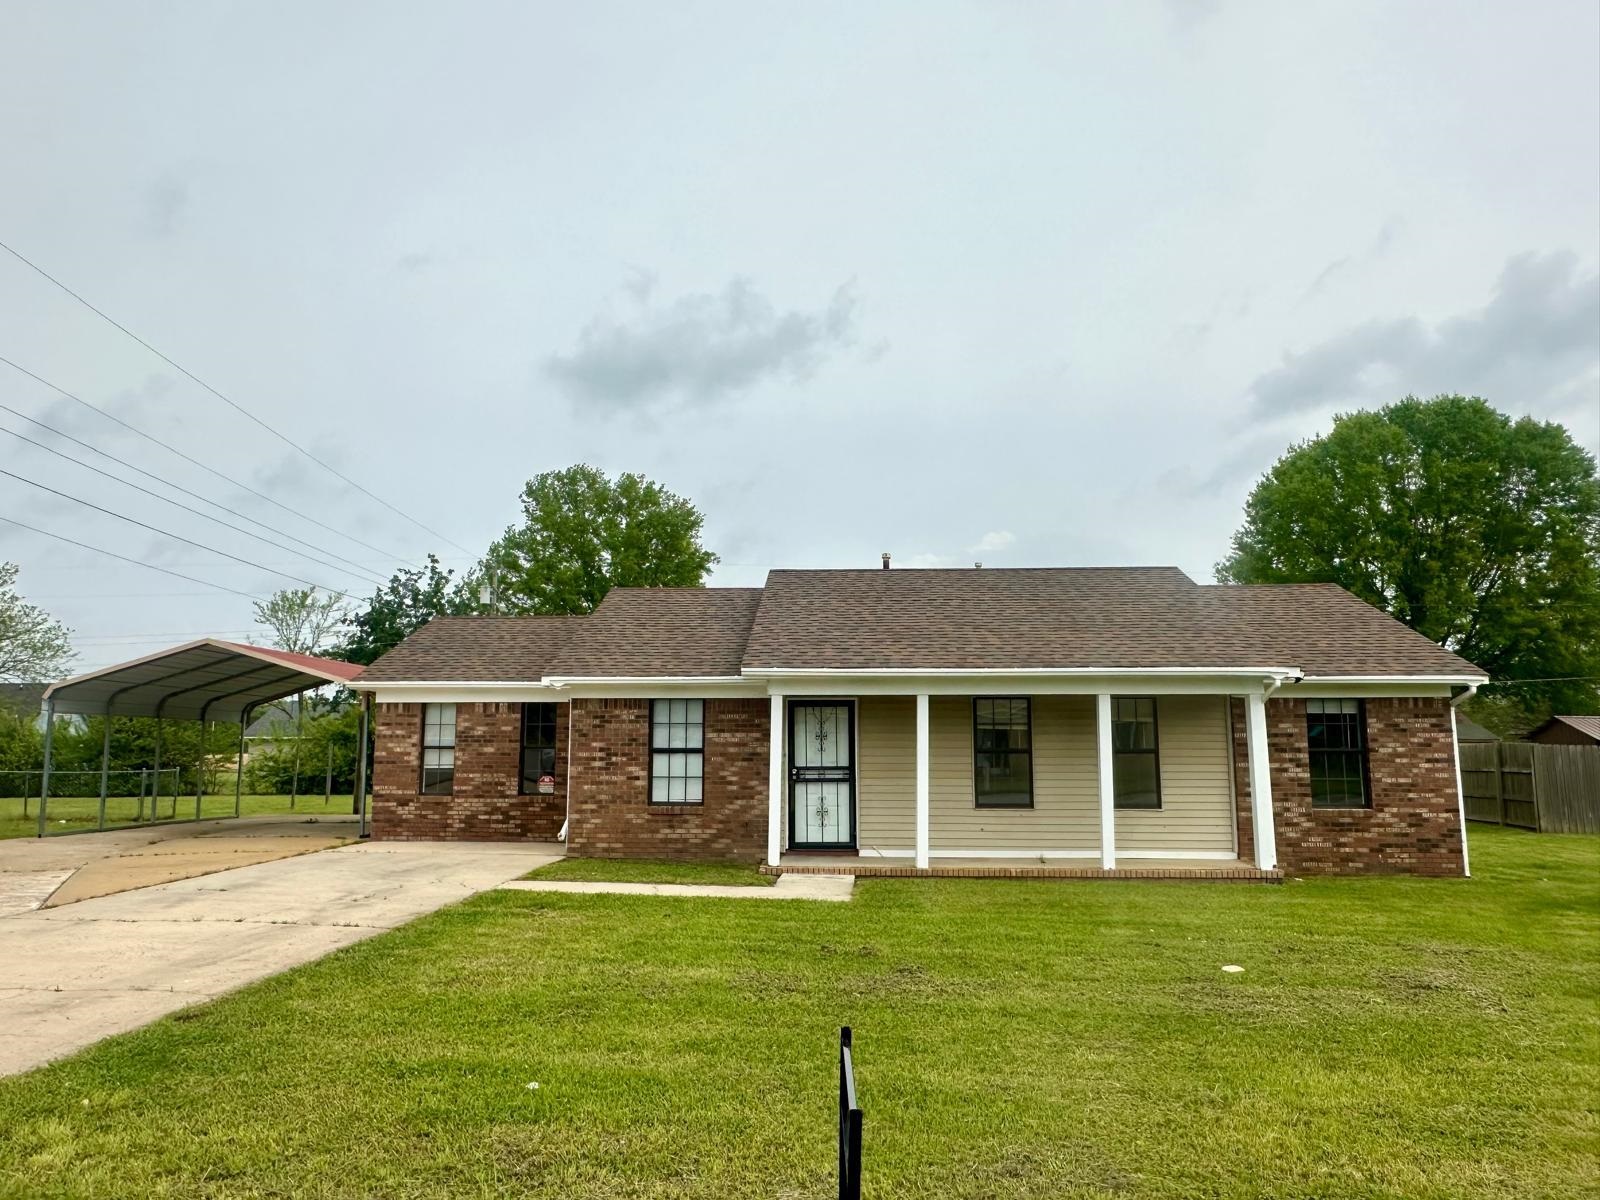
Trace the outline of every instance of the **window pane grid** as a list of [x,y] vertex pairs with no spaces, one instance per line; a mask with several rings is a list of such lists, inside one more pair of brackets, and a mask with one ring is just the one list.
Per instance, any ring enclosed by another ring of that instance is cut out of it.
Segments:
[[651,701],[651,749],[650,802],[654,804],[695,804],[703,802],[704,701],[679,699]]
[[1309,783],[1313,807],[1367,807],[1369,803],[1367,784],[1367,751],[1363,705],[1359,699],[1311,699],[1306,701]]
[[523,704],[521,789],[524,794],[537,793],[540,778],[544,776],[555,777],[556,771],[557,704],[550,702]]
[[977,807],[1032,807],[1031,704],[1028,698],[984,698],[974,698],[974,800]]
[[1111,703],[1114,807],[1122,809],[1161,809],[1161,798],[1156,701],[1153,697],[1113,697]]
[[423,727],[421,781],[420,789],[423,794],[452,794],[456,738],[456,706],[452,704],[425,704],[423,710]]

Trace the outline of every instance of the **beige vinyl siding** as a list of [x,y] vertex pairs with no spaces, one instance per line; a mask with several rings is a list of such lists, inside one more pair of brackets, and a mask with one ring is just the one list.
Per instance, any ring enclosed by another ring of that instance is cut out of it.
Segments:
[[[979,808],[974,805],[974,768],[972,738],[972,698],[935,696],[930,699],[930,848],[934,850],[1096,850],[1098,846],[1098,808],[1095,759],[1094,702],[1092,697],[1050,696],[1032,697],[1034,807],[1030,809]],[[914,708],[909,715],[914,745]]]
[[864,852],[891,850],[912,852],[915,840],[915,698],[910,696],[867,696],[857,701],[857,802],[858,848]]
[[1230,852],[1234,851],[1234,818],[1230,782],[1229,733],[1225,698],[1218,696],[1161,696],[1156,701],[1162,808],[1158,810],[1119,809],[1116,813],[1115,850]]

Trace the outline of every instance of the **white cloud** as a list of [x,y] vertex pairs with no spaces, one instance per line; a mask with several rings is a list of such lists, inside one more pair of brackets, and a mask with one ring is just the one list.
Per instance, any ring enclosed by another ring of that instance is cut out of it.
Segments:
[[1007,549],[1016,543],[1017,539],[1013,533],[1001,530],[986,532],[978,542],[967,548],[973,553],[996,553]]
[[603,314],[588,322],[571,354],[550,356],[545,371],[577,401],[619,409],[674,396],[697,404],[719,400],[771,377],[803,382],[833,353],[854,343],[855,299],[850,285],[841,286],[822,310],[781,312],[746,279],[735,278],[720,293],[692,293],[660,306],[654,304],[655,276],[636,269],[626,288],[635,303],[635,311],[622,321]]
[[1481,395],[1503,409],[1557,416],[1600,401],[1594,380],[1600,361],[1600,274],[1580,271],[1576,254],[1560,251],[1548,254],[1522,253],[1507,260],[1487,305],[1429,326],[1416,316],[1372,320],[1326,339],[1259,376],[1251,387],[1255,415],[1274,417],[1338,406],[1397,399],[1402,394],[1468,393]]

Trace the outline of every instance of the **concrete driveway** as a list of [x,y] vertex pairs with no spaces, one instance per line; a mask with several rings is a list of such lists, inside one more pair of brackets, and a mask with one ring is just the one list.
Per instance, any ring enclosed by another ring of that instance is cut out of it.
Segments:
[[164,1015],[308,961],[505,882],[561,856],[563,847],[543,844],[368,842],[249,865],[54,907],[0,915],[0,1074],[18,1073]]

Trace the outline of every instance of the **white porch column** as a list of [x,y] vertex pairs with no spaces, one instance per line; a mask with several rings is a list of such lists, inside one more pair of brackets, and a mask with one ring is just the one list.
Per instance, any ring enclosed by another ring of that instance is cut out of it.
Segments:
[[1096,722],[1099,812],[1100,822],[1100,858],[1102,869],[1113,870],[1116,864],[1115,850],[1114,761],[1113,751],[1111,695],[1099,692],[1096,696]]
[[767,859],[768,865],[778,867],[783,847],[783,780],[785,697],[777,693],[770,695],[769,786],[769,813]]
[[919,692],[915,698],[916,722],[915,749],[915,865],[918,869],[928,869],[930,857],[930,743],[929,694]]
[[1275,830],[1272,804],[1265,699],[1264,694],[1254,693],[1246,696],[1246,721],[1248,764],[1252,811],[1252,831],[1256,867],[1263,870],[1274,869],[1277,865]]

